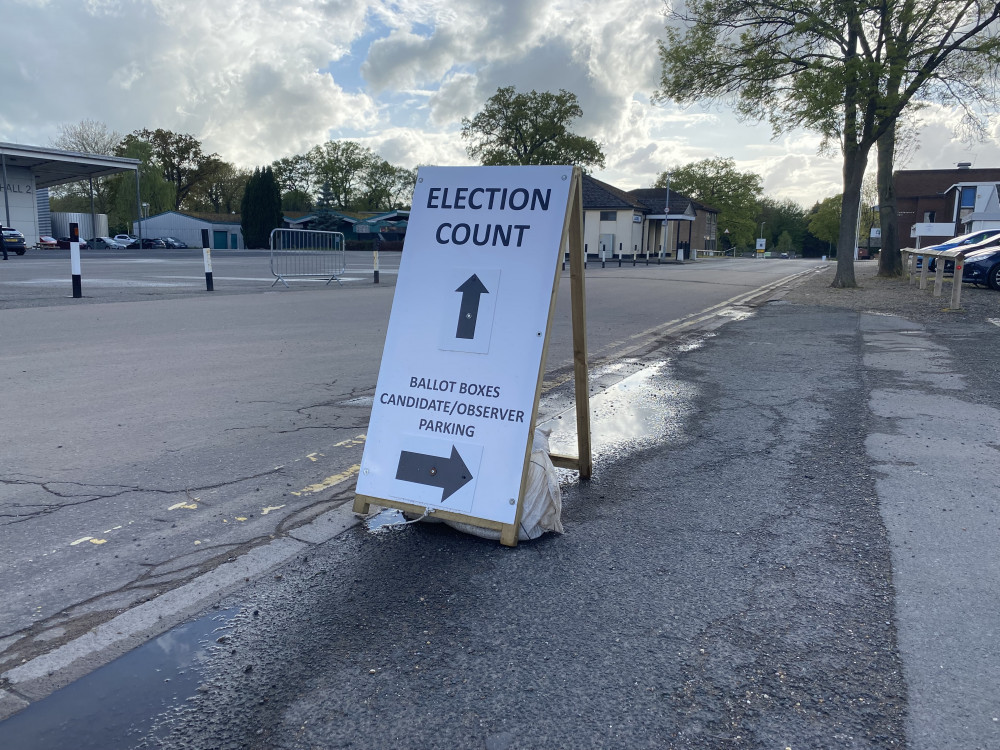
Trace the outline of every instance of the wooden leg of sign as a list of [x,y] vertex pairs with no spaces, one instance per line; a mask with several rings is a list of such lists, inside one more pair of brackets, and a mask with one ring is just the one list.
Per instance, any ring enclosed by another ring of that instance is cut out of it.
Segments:
[[582,240],[583,234],[582,191],[579,174],[575,173],[577,191],[572,197],[573,202],[569,221],[568,234],[571,266],[570,273],[572,330],[573,335],[576,414],[578,437],[579,474],[582,479],[589,479],[592,473],[591,429],[589,403],[586,326],[585,277]]
[[370,512],[370,505],[363,496],[356,495],[353,504],[353,512],[356,513],[366,515]]
[[518,527],[515,525],[504,524],[502,528],[500,541],[502,545],[512,547],[516,546],[518,542]]

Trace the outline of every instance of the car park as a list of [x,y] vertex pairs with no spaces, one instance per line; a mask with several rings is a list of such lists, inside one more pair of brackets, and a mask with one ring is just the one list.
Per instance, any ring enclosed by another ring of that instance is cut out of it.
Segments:
[[[57,244],[60,249],[70,249],[70,245],[73,240],[69,237],[62,237],[57,239]],[[82,250],[89,249],[89,246],[87,242],[83,240],[79,240],[79,248]]]
[[160,238],[144,238],[134,241],[127,246],[130,249],[165,249],[166,247],[165,243]]
[[88,244],[95,249],[101,249],[118,250],[125,249],[126,245],[117,241],[110,237],[99,237],[88,240]]
[[991,248],[977,251],[965,257],[961,281],[978,285],[987,286],[996,291],[1000,291],[1000,246],[995,245]]
[[[989,229],[958,236],[948,241],[922,249],[928,251],[942,251],[960,248],[970,250],[976,247],[990,247],[996,244],[1000,244],[1000,229]],[[945,273],[953,272],[953,261],[945,261]],[[928,267],[929,271],[936,271],[936,258],[931,258]],[[918,255],[917,267],[921,266],[921,257]]]

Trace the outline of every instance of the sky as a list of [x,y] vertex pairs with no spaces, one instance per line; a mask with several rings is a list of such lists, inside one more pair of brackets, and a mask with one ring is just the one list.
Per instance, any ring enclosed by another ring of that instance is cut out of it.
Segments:
[[[583,112],[572,129],[601,143],[607,167],[593,175],[624,190],[647,187],[666,169],[710,157],[734,158],[738,169],[762,175],[765,195],[809,205],[840,192],[840,156],[818,153],[819,138],[801,130],[774,139],[768,125],[741,122],[723,106],[683,107],[653,102],[660,71],[657,43],[667,22],[662,0],[121,0],[1,0],[3,39],[0,55],[0,141],[50,147],[63,126],[94,119],[121,133],[157,127],[193,135],[228,162],[250,168],[305,151],[330,139],[355,139],[398,166],[471,164],[460,134],[462,117],[473,117],[499,87],[513,85],[518,91],[567,89],[578,96]],[[921,111],[918,136],[906,144],[903,169],[943,169],[968,160],[978,167],[1000,166],[1000,128],[985,142],[965,144],[950,130],[956,113],[937,105]]]

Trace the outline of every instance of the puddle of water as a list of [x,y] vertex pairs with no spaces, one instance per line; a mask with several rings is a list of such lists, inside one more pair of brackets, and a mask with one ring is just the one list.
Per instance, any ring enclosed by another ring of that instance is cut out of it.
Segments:
[[406,524],[407,520],[402,512],[396,509],[386,509],[365,521],[367,531],[371,533],[385,533],[402,524]]
[[[718,312],[718,316],[728,318],[733,321],[742,321],[754,316],[753,310],[733,308],[726,308]],[[778,300],[777,301],[773,301],[769,304],[790,304],[783,300]]]
[[201,666],[209,657],[209,651],[228,629],[238,609],[221,610],[177,627],[67,686],[0,723],[0,748],[30,748],[34,750],[104,750],[137,742],[151,729],[158,715],[179,705],[195,694],[201,682]]
[[677,352],[687,353],[692,352],[703,347],[707,340],[716,336],[716,333],[709,333],[694,340],[688,341],[677,346]]
[[[680,437],[695,394],[694,387],[671,378],[666,362],[646,367],[591,397],[592,446],[595,458],[601,455],[617,455],[658,442]],[[539,425],[540,428],[553,430],[549,440],[552,453],[575,455],[577,448],[575,409],[571,408]]]
[[374,404],[374,396],[367,396],[363,397],[358,397],[340,402],[340,405],[349,406],[372,407]]

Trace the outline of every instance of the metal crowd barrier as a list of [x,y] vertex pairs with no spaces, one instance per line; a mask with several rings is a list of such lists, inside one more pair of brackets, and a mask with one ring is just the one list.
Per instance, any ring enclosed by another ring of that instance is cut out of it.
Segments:
[[287,279],[326,279],[328,284],[335,279],[341,284],[340,276],[344,274],[346,269],[346,258],[344,237],[342,233],[322,231],[287,229],[273,229],[270,236],[270,270],[275,279],[272,287],[280,281],[288,288]]

